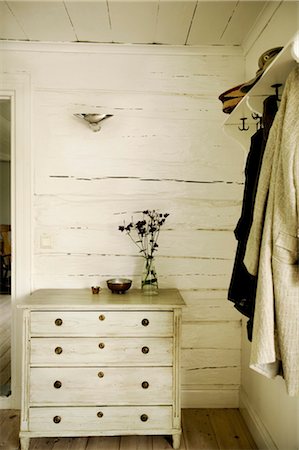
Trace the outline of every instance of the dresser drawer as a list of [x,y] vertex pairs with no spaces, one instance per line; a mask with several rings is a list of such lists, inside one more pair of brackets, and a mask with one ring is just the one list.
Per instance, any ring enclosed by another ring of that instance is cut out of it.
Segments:
[[35,336],[120,336],[173,336],[173,312],[169,311],[114,311],[98,310],[96,311],[31,311],[31,318],[30,333]]
[[29,400],[31,404],[67,404],[88,405],[100,404],[119,405],[123,404],[132,405],[139,405],[143,404],[154,405],[172,404],[172,367],[136,367],[132,368],[124,367],[105,367],[39,368],[30,368],[30,383]]
[[131,430],[135,432],[144,430],[144,435],[149,430],[169,430],[172,426],[172,407],[168,406],[157,407],[153,406],[128,407],[124,406],[116,407],[98,406],[100,407],[42,407],[29,409],[29,431],[49,431],[54,432],[62,430],[65,431],[103,431],[109,434],[109,431],[127,432]]
[[113,338],[109,337],[99,338],[85,338],[79,337],[74,340],[73,338],[57,337],[53,338],[31,338],[31,365],[90,365],[106,364],[121,365],[148,365],[167,366],[172,365],[173,345],[173,338],[152,338],[148,337],[120,338]]

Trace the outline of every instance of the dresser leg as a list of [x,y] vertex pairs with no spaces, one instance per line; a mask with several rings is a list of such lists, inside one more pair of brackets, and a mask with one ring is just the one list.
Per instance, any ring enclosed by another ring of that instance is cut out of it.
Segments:
[[172,435],[172,439],[173,449],[177,450],[178,449],[180,448],[181,434],[182,433],[180,433]]
[[26,437],[22,437],[21,439],[20,437],[21,450],[29,450],[30,440],[30,438]]

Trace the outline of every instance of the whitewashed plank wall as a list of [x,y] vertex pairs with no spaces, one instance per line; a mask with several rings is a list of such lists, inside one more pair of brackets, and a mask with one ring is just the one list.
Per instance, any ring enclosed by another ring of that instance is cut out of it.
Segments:
[[[135,287],[139,287],[142,262],[133,243],[118,231],[118,226],[135,212],[145,209],[156,209],[170,214],[160,236],[157,263],[160,287],[178,287],[188,306],[184,312],[182,366],[183,406],[237,406],[240,381],[240,316],[226,299],[226,291],[230,278],[236,245],[233,230],[240,212],[243,184],[243,155],[238,146],[224,135],[221,126],[224,118],[218,96],[221,92],[243,81],[243,58],[236,48],[199,48],[195,55],[182,48],[165,52],[143,49],[137,52],[125,46],[109,54],[106,46],[105,51],[92,53],[50,51],[6,52],[5,63],[10,70],[24,70],[30,72],[32,81],[32,129],[34,184],[33,200],[34,252],[33,288],[104,286],[107,278],[119,275],[132,278]],[[91,131],[86,123],[73,116],[74,113],[98,111],[113,114],[98,133]]]

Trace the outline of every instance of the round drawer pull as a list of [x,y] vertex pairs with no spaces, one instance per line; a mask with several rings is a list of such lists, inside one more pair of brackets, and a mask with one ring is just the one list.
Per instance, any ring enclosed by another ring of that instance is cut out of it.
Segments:
[[61,388],[62,384],[61,381],[58,380],[54,382],[54,387],[57,389]]
[[140,417],[140,419],[142,422],[146,422],[148,420],[148,416],[146,414],[142,414]]
[[99,379],[100,378],[103,378],[104,376],[104,374],[101,370],[98,374]]
[[103,412],[101,411],[100,411],[97,413],[97,417],[100,418],[104,417],[103,416]]
[[141,322],[143,326],[148,326],[149,324],[149,320],[146,318],[142,319],[142,322]]
[[59,416],[54,416],[53,421],[53,422],[57,424],[61,422],[61,417]]
[[142,353],[145,354],[149,353],[149,347],[145,346],[143,347],[142,348]]
[[55,350],[56,355],[57,354],[61,354],[63,351],[62,347],[56,347]]
[[148,389],[149,385],[150,384],[146,381],[143,381],[141,385],[143,389]]
[[61,326],[63,324],[63,320],[61,318],[57,318],[55,321],[55,325],[57,326]]
[[98,346],[100,349],[104,349],[105,345],[105,344],[101,342],[101,344],[100,342]]
[[104,321],[105,319],[105,315],[101,314],[99,317],[100,322],[101,321]]

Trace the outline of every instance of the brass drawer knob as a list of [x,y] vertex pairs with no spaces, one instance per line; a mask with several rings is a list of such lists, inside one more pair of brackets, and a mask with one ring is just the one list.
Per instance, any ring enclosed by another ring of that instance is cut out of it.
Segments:
[[149,324],[149,320],[146,318],[142,319],[142,322],[141,322],[143,326],[148,326]]
[[101,314],[99,317],[100,322],[101,321],[104,321],[105,319],[105,315]]
[[148,420],[148,416],[146,414],[142,414],[140,417],[140,419],[142,422],[146,422]]
[[101,370],[98,374],[99,379],[100,378],[103,378],[104,376],[104,374]]
[[61,354],[63,351],[64,350],[60,347],[56,347],[55,349],[55,353],[57,354]]
[[143,389],[147,389],[149,387],[149,383],[147,381],[143,381],[141,385]]
[[142,347],[142,353],[145,354],[149,353],[149,348],[147,346],[143,346],[145,347]]
[[55,325],[57,326],[61,326],[63,324],[63,320],[61,318],[57,318],[55,321]]
[[58,380],[54,382],[54,387],[57,389],[61,388],[62,384],[61,381]]
[[59,416],[54,416],[53,421],[53,422],[57,424],[61,422],[61,417]]
[[100,411],[97,413],[97,417],[100,418],[104,417],[103,416],[103,412],[101,411]]
[[105,345],[105,344],[101,342],[101,344],[100,342],[98,346],[100,349],[104,349]]

